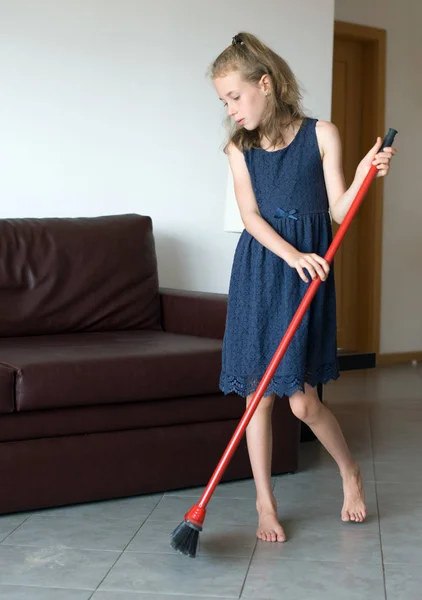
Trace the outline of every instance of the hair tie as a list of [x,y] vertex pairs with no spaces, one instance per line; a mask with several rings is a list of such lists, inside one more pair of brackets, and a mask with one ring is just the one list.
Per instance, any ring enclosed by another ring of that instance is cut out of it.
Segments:
[[243,44],[243,41],[240,35],[236,34],[232,39],[232,45],[239,45]]

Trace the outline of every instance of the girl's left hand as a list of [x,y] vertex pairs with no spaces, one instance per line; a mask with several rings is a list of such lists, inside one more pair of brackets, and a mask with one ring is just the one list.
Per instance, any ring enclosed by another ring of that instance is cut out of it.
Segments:
[[379,136],[375,145],[362,160],[359,164],[355,174],[363,180],[369,171],[372,165],[376,165],[378,170],[376,177],[381,177],[387,175],[389,171],[391,158],[398,151],[393,147],[386,147],[380,153],[379,150],[382,144],[382,140]]

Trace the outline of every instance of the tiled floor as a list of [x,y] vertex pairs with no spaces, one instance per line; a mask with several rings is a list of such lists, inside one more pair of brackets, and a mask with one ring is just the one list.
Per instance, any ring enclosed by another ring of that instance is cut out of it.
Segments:
[[307,600],[414,600],[422,598],[422,445],[419,440],[422,430],[422,367],[403,366],[364,372],[344,373],[338,381],[325,388],[325,401],[336,414],[364,473],[369,514],[364,524],[345,524],[340,521],[341,485],[334,462],[316,442],[302,444],[300,472],[274,478],[274,490],[289,540],[286,544],[266,544],[255,540],[254,482],[246,481],[219,486],[209,506],[197,559],[191,560],[174,552],[169,545],[169,534],[199,497],[202,490],[192,490],[0,517],[0,600],[176,600],[224,598]]

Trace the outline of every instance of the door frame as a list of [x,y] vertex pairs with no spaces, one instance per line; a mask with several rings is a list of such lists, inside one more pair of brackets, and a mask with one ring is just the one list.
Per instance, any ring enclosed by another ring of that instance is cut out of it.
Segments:
[[[359,245],[361,249],[359,260],[359,289],[357,293],[359,304],[358,351],[379,352],[380,342],[382,243],[383,213],[383,178],[379,178],[372,183],[360,208],[361,214],[361,221]],[[334,37],[346,40],[362,41],[364,55],[362,80],[363,88],[363,108],[361,137],[362,141],[362,157],[373,146],[377,136],[383,137],[385,133],[385,82],[386,60],[386,30],[339,21],[334,22]]]

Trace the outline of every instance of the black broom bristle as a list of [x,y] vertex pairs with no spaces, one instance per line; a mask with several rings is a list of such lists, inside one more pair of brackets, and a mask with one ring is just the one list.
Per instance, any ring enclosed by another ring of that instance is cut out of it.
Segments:
[[171,547],[181,553],[192,558],[195,558],[196,554],[199,537],[199,534],[202,528],[200,528],[185,520],[171,533]]

